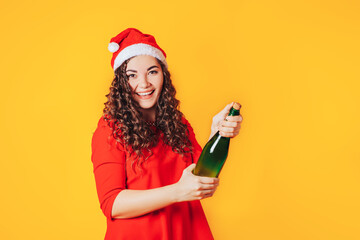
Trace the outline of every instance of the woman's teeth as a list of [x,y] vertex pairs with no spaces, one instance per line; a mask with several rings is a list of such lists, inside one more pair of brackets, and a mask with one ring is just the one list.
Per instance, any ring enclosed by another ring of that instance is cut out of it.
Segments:
[[146,93],[137,93],[138,95],[143,96],[149,95],[153,93],[154,90]]

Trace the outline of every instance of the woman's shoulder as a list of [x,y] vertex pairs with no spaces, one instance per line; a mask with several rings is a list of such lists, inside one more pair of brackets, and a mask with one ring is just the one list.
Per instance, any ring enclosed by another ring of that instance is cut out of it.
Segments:
[[113,127],[114,123],[114,121],[109,119],[112,119],[107,115],[103,115],[99,118],[97,127],[104,127],[108,128]]
[[108,138],[108,136],[110,136],[112,132],[112,128],[110,127],[108,122],[106,120],[104,116],[101,116],[98,121],[97,124],[96,128],[93,134],[93,141],[99,140],[103,138]]
[[99,119],[97,125],[97,129],[105,130],[106,131],[113,132],[115,128],[118,132],[120,131],[120,127],[121,125],[115,120],[110,117],[111,116],[106,115],[102,115]]
[[93,144],[100,142],[106,143],[111,145],[115,144],[119,149],[119,143],[114,139],[114,135],[115,121],[112,120],[105,115],[102,115],[99,119],[97,125],[97,126],[93,134],[92,140]]
[[186,125],[189,131],[192,132],[193,130],[193,129],[190,123],[184,115],[183,114],[181,121],[182,123]]
[[187,125],[188,126],[190,126],[190,123],[189,122],[184,115],[182,115],[181,122]]

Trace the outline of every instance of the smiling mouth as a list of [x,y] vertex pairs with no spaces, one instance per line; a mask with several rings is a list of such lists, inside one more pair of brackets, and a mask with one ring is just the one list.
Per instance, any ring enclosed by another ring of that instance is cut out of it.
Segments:
[[136,93],[137,95],[142,96],[147,96],[152,94],[155,90],[152,90],[152,91],[144,93]]

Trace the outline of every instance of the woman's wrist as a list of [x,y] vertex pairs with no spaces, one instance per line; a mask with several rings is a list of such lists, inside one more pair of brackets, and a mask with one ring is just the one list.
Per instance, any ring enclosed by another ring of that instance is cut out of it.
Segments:
[[171,199],[170,199],[172,203],[176,203],[184,201],[181,198],[181,192],[182,192],[180,188],[179,182],[177,182],[171,185],[169,185],[170,189]]

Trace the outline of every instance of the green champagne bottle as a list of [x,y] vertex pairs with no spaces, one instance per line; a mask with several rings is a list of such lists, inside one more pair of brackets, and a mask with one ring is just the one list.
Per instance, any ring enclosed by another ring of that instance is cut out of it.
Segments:
[[[199,176],[214,177],[218,177],[219,174],[223,166],[228,155],[229,144],[230,142],[230,138],[221,136],[218,131],[207,143],[204,148],[199,158],[195,168],[193,171],[194,174]],[[240,110],[241,106],[239,103],[234,103],[228,115],[231,116],[235,116],[240,114]]]

